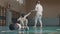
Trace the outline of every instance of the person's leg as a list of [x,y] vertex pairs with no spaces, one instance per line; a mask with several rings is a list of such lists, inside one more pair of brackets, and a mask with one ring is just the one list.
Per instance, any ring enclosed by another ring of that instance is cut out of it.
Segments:
[[18,23],[19,29],[17,30],[21,30],[21,24]]
[[35,23],[34,27],[36,27],[38,19],[37,15],[35,18]]
[[28,24],[28,20],[27,18],[25,22],[26,23],[26,27],[29,31],[29,28],[27,24]]
[[18,30],[19,28],[19,27],[18,23],[15,23],[14,26],[15,30]]
[[24,27],[24,23],[22,19],[21,21],[23,29]]
[[26,19],[25,24],[26,22],[26,27],[28,23],[28,19]]
[[42,20],[42,15],[39,16],[39,21],[42,28],[42,22],[41,18]]

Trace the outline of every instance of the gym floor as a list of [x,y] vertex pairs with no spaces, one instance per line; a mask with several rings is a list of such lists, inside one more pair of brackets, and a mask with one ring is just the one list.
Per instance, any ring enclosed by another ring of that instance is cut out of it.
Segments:
[[60,34],[60,27],[58,26],[45,26],[41,28],[42,27],[37,27],[35,28],[30,26],[29,29],[30,30],[25,29],[21,30],[16,30],[10,31],[8,27],[9,26],[0,26],[0,34]]

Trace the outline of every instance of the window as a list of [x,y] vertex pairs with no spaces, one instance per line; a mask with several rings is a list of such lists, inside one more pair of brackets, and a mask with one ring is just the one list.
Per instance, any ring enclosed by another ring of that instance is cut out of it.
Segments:
[[6,16],[5,12],[5,8],[4,8],[0,6],[0,24],[1,26],[6,24],[6,19],[5,14]]

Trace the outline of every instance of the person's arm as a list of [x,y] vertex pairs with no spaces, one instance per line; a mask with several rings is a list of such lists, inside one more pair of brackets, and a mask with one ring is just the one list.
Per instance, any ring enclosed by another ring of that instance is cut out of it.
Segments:
[[16,20],[19,21],[21,19],[19,18]]
[[23,17],[25,18],[31,14],[31,12],[28,13],[28,14]]
[[38,7],[37,9],[37,5],[36,4],[35,9],[31,10],[32,11],[37,11]]

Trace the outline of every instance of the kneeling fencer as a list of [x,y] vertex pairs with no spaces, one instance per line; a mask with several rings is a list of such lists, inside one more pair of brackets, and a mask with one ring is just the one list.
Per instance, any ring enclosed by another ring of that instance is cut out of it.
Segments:
[[25,26],[24,25],[24,22],[27,28],[28,26],[27,27],[28,21],[27,16],[28,16],[32,13],[30,12],[26,15],[23,15],[22,13],[21,17],[20,17],[16,20],[19,21],[22,23],[24,29]]

